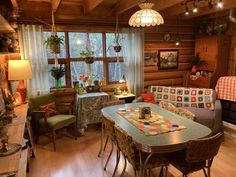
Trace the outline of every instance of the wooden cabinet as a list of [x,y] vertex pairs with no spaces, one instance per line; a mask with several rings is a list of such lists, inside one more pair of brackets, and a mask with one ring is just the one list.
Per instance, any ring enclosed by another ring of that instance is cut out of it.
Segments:
[[188,77],[187,82],[187,86],[192,87],[214,88],[216,84],[219,77],[227,75],[229,56],[230,51],[231,37],[229,36],[224,35],[220,36],[200,36],[196,38],[195,49],[195,53],[200,53],[200,56],[202,60],[206,61],[206,65],[197,68],[198,71],[212,72],[212,73],[211,77],[205,77],[201,76],[194,80],[193,81],[190,77],[190,73],[186,76]]

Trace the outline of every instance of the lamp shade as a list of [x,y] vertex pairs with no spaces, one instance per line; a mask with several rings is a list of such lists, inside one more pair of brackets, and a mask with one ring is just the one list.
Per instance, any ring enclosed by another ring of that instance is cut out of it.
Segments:
[[8,63],[8,80],[27,80],[32,78],[32,73],[31,66],[29,60],[9,60]]

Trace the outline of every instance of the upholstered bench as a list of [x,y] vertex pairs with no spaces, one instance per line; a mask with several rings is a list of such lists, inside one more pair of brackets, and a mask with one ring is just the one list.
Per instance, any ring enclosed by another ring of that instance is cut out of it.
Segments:
[[[210,128],[211,128],[212,132],[215,133],[222,131],[221,106],[220,100],[216,100],[216,94],[215,90],[211,89],[201,88],[174,87],[160,86],[151,86],[147,89],[147,93],[154,93],[154,102],[158,104],[159,104],[160,101],[170,102],[171,103],[177,107],[181,107],[192,112],[195,116],[195,121],[204,125]],[[140,96],[136,101],[145,101]]]

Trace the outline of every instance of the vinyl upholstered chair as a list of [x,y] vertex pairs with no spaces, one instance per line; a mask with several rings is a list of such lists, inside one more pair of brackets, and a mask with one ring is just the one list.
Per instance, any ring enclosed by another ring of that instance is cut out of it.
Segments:
[[[51,138],[53,143],[54,151],[56,151],[56,143],[55,141],[56,137],[56,133],[59,129],[63,129],[73,124],[74,124],[75,129],[76,131],[76,117],[73,113],[74,103],[76,92],[66,92],[68,93],[64,93],[64,96],[70,97],[69,101],[65,102],[56,102],[56,95],[55,93],[51,93],[34,97],[30,98],[29,103],[29,114],[31,117],[31,121],[33,130],[36,137],[36,144],[38,141],[38,139],[40,135],[47,135]],[[65,109],[57,109],[57,105],[59,105]],[[50,111],[50,113],[47,112]],[[76,139],[76,134],[75,137]]]
[[189,141],[186,149],[187,150],[176,153],[172,153],[169,157],[169,162],[180,171],[182,172],[183,176],[183,177],[187,177],[188,174],[195,171],[202,170],[203,170],[205,177],[210,177],[210,169],[214,158],[217,154],[223,139],[223,133],[219,132],[221,133],[218,133],[213,136],[206,138],[197,140],[193,140]]
[[[115,129],[115,135],[117,143],[118,148],[121,153],[124,157],[125,161],[125,164],[122,172],[120,176],[123,177],[124,175],[127,164],[127,160],[133,167],[135,173],[135,177],[137,176],[137,173],[140,169],[140,161],[139,152],[131,136],[126,133],[125,131],[120,128],[115,126],[114,131]],[[168,163],[168,161],[157,155],[152,155],[145,167],[145,171],[146,175],[149,169],[149,177],[152,168],[161,167],[160,177],[162,174],[164,166],[167,167]],[[146,159],[147,158],[149,154],[147,153],[141,153],[142,159]],[[165,174],[167,175],[167,171]]]
[[[105,117],[103,117],[102,125],[101,138],[101,145],[100,150],[98,156],[99,158],[104,150],[105,151],[107,144],[110,138],[111,142],[111,146],[112,146],[109,154],[104,167],[104,170],[106,170],[106,168],[110,159],[111,156],[114,149],[114,145],[117,145],[114,143],[116,143],[114,134],[114,130],[115,122],[112,120]],[[112,106],[122,104],[126,103],[125,102],[124,100],[119,100],[115,101],[112,101],[106,102],[102,104],[102,108],[109,107],[107,106]],[[113,173],[113,177],[114,176],[118,166],[118,164],[120,157],[119,151],[117,149],[116,156],[117,154],[116,165]],[[104,147],[103,146],[103,138],[105,134],[106,138],[106,139]]]

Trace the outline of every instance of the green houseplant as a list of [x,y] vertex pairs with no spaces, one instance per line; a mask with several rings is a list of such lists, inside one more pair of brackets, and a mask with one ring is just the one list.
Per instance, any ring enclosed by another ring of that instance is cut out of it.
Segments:
[[196,55],[191,58],[192,73],[196,73],[197,67],[198,67],[202,66],[206,64],[206,62],[200,58],[200,53],[199,52],[195,54]]
[[60,44],[64,44],[64,40],[63,37],[60,37],[56,35],[50,35],[52,36],[48,37],[46,41],[44,42],[47,48],[49,48],[50,52],[51,53],[55,54],[60,53]]
[[119,33],[115,33],[115,37],[114,40],[115,46],[113,46],[115,51],[116,53],[117,51],[117,53],[121,51],[122,47],[120,44],[121,38],[120,39],[120,34]]
[[65,74],[65,66],[64,68],[61,64],[59,67],[57,66],[52,67],[51,72],[52,77],[55,79],[55,83],[56,89],[60,89],[61,87],[61,79]]
[[86,49],[81,51],[80,54],[83,59],[84,57],[85,62],[88,64],[92,64],[94,62],[94,58],[95,52],[91,50],[87,47],[86,48]]

